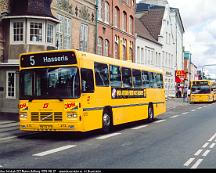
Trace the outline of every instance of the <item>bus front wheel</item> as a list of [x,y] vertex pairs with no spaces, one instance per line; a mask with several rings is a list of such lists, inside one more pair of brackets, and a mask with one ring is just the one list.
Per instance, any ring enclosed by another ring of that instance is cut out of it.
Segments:
[[148,107],[148,122],[153,122],[154,120],[154,114],[153,105],[150,104]]
[[104,111],[102,119],[102,129],[104,133],[106,133],[110,132],[112,125],[112,119],[111,115],[108,111]]

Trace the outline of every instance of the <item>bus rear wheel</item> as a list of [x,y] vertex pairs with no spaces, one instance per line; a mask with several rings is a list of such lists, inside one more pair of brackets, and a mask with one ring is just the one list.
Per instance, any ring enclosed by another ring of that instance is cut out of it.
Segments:
[[107,133],[111,131],[112,123],[112,118],[110,113],[106,111],[103,113],[102,120],[102,131],[105,133]]
[[148,108],[148,122],[153,122],[154,120],[154,114],[153,105],[149,105]]

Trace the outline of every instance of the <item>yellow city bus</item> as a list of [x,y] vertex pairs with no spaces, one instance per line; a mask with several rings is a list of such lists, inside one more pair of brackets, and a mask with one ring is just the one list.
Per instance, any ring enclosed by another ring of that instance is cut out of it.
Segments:
[[216,99],[216,83],[214,81],[208,80],[193,80],[195,81],[191,81],[191,88],[190,103],[207,102],[214,102]]
[[105,132],[109,132],[113,126],[125,123],[145,119],[152,121],[159,115],[166,111],[166,104],[162,70],[158,70],[141,65],[129,62],[101,56],[75,50],[54,50],[32,53],[20,54],[20,101],[19,106],[20,130],[27,131],[75,131],[84,132],[96,129],[101,129]]

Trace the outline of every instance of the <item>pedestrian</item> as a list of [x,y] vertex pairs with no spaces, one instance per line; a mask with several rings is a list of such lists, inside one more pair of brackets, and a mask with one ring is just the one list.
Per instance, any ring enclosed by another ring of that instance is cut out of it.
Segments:
[[187,87],[184,87],[183,94],[183,102],[187,102]]
[[187,102],[191,101],[190,100],[190,96],[191,92],[190,87],[188,87],[187,92]]

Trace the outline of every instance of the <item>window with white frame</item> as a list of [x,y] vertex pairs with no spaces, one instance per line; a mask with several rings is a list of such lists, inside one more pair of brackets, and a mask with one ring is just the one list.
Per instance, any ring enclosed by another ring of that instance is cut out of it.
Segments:
[[124,10],[123,15],[122,26],[122,30],[125,31],[127,31],[127,14]]
[[109,41],[106,39],[104,43],[104,56],[109,56]]
[[141,47],[137,46],[137,54],[136,63],[140,63],[140,48]]
[[114,14],[114,26],[118,28],[120,28],[120,11],[118,7],[115,7]]
[[60,22],[57,26],[56,36],[57,42],[57,48],[60,49],[70,49],[71,47],[71,19],[67,17],[61,15],[57,15],[57,17],[60,21]]
[[83,51],[87,51],[88,45],[88,25],[86,24],[81,24],[80,31],[80,50]]
[[10,31],[11,35],[11,43],[24,43],[25,37],[25,25],[24,21],[20,20],[12,20],[10,26],[11,24],[11,33]]
[[115,36],[115,41],[114,54],[114,58],[118,59],[119,57],[119,37],[117,36]]
[[129,21],[129,33],[132,34],[133,34],[133,18],[134,17],[130,16]]
[[102,0],[98,0],[98,19],[102,21]]
[[105,2],[105,23],[109,23],[108,24],[110,23],[109,17],[110,19],[110,6],[108,2]]
[[97,49],[98,51],[98,55],[102,55],[103,53],[102,49],[103,51],[103,41],[102,37],[98,37],[98,44],[96,45],[98,45]]
[[40,42],[43,42],[43,23],[39,21],[38,22],[36,21],[30,21],[29,26],[30,24],[30,29],[29,27],[30,33],[30,42],[34,42],[34,43],[38,42],[42,43]]
[[122,50],[123,60],[127,60],[127,40],[125,39],[123,39]]
[[54,25],[50,23],[48,23],[47,26],[47,43],[52,44],[54,43]]
[[6,98],[11,99],[16,99],[16,72],[14,71],[7,71],[6,74]]
[[133,43],[134,42],[130,41],[129,50],[129,60],[132,60],[133,62],[133,56],[134,52],[133,47]]

